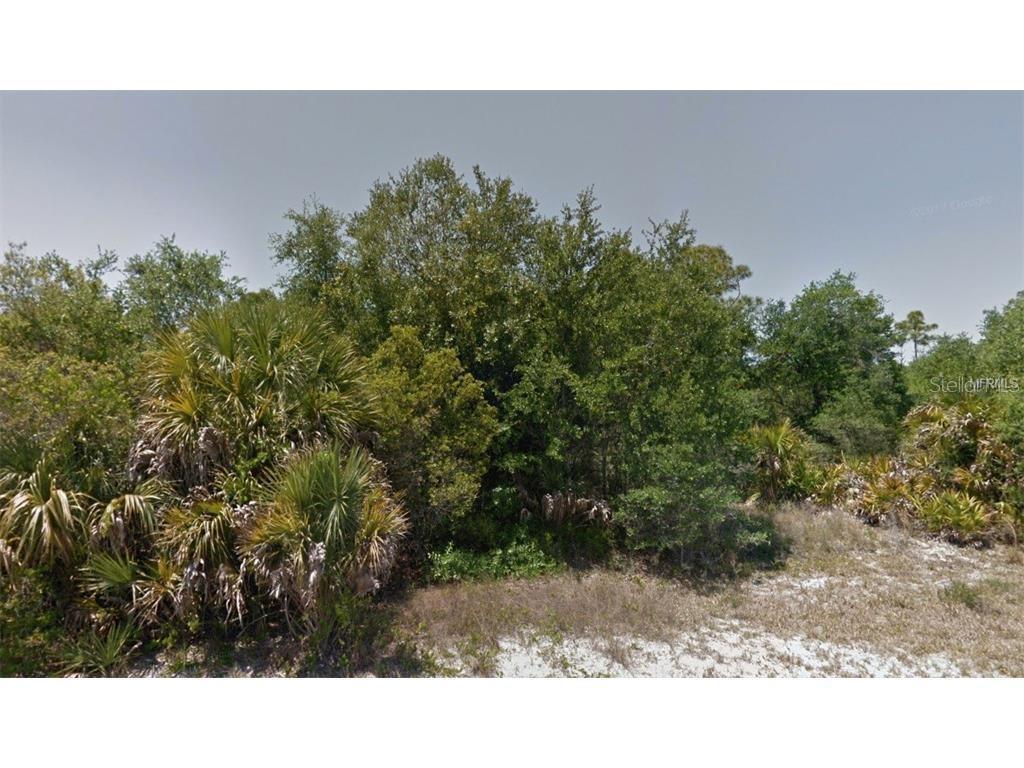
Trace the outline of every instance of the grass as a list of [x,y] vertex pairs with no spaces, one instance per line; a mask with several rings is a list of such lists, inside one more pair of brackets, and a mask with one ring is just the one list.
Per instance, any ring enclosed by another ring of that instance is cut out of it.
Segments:
[[746,579],[708,582],[674,580],[642,571],[595,570],[554,574],[535,579],[440,585],[412,591],[399,607],[398,623],[441,658],[453,660],[470,651],[469,673],[488,674],[503,638],[515,638],[527,643],[545,638],[585,637],[595,639],[613,655],[623,655],[623,637],[663,641],[724,622],[786,638],[797,636],[827,643],[870,648],[905,660],[940,654],[971,675],[1024,675],[1024,574],[1018,549],[1001,546],[980,550],[914,537],[901,530],[866,526],[848,514],[789,504],[774,511],[774,522],[791,544],[791,554],[783,568]]
[[973,611],[981,611],[984,603],[981,589],[961,581],[955,581],[940,590],[940,597],[948,603],[962,605]]

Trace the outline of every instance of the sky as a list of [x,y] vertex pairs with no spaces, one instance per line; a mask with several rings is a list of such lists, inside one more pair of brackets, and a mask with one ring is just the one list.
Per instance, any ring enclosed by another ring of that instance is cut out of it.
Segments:
[[107,93],[7,93],[0,94],[0,241],[27,242],[34,255],[53,250],[72,260],[92,257],[99,246],[125,257],[146,251],[160,236],[174,234],[183,247],[226,252],[232,268],[254,289],[272,285],[278,275],[269,253],[268,236],[286,229],[283,214],[311,195],[346,213],[364,208],[372,184],[426,156],[445,153],[466,176],[478,165],[491,176],[506,176],[537,201],[541,213],[554,214],[583,188],[594,187],[605,227],[641,231],[649,219],[675,218],[685,208],[701,242],[720,245],[754,272],[744,292],[789,300],[810,281],[826,279],[835,270],[856,272],[859,286],[879,292],[897,318],[918,308],[944,332],[976,334],[984,310],[1002,305],[1024,287],[1024,97],[1021,93],[867,92],[609,92]]

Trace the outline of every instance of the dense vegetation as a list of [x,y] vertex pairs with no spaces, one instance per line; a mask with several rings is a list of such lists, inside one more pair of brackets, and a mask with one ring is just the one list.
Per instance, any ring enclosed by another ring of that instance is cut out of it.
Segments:
[[169,237],[122,267],[109,252],[80,263],[10,245],[0,271],[0,673],[116,672],[134,649],[201,635],[285,631],[321,644],[347,631],[340,619],[380,590],[421,582],[538,574],[626,556],[693,573],[723,573],[781,557],[785,545],[753,505],[800,497],[847,507],[873,524],[894,519],[964,542],[1017,537],[1024,508],[1024,408],[1017,383],[1024,375],[1024,294],[985,316],[981,339],[939,336],[919,311],[896,323],[879,297],[839,271],[788,302],[764,302],[741,292],[749,271],[719,247],[699,243],[687,217],[652,224],[641,236],[603,229],[593,193],[583,192],[557,216],[546,216],[507,179],[458,175],[446,158],[434,156],[374,185],[366,208],[348,215],[313,200],[286,214],[287,230],[270,238],[274,258],[286,271],[278,291],[245,292],[242,280],[226,275],[226,255],[184,251]]

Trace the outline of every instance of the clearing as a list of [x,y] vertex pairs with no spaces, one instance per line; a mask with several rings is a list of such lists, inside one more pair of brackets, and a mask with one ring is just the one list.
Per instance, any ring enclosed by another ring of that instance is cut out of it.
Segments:
[[436,586],[414,591],[397,606],[397,621],[416,646],[449,674],[509,676],[905,676],[1024,675],[1024,570],[1019,549],[1002,546],[980,550],[917,537],[896,529],[872,528],[846,514],[793,505],[775,513],[777,525],[793,544],[785,567],[739,580],[697,585],[646,575],[597,570],[538,579]]

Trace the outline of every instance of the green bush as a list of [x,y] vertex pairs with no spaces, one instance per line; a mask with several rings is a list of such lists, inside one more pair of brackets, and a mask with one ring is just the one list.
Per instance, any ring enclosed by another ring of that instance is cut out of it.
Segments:
[[88,362],[50,352],[33,354],[0,348],[0,472],[5,469],[28,473],[44,453],[55,468],[79,488],[93,494],[100,494],[121,484],[125,461],[133,431],[133,410],[127,378],[113,365]]
[[428,581],[439,583],[508,578],[530,578],[559,570],[563,566],[534,541],[520,537],[505,547],[483,552],[456,548],[450,542],[443,551],[428,553]]
[[813,485],[814,469],[812,462],[810,443],[805,433],[795,427],[787,419],[777,425],[757,426],[750,429],[745,437],[745,443],[752,453],[754,495],[760,502],[775,503],[785,500],[803,498],[809,495]]
[[61,624],[62,617],[53,601],[51,587],[37,571],[21,571],[16,581],[0,577],[0,677],[25,677],[45,675],[55,669],[60,657],[60,641],[64,633]]
[[898,447],[901,430],[901,421],[909,406],[909,399],[905,394],[901,379],[901,373],[896,363],[876,364],[867,376],[854,379],[811,419],[809,428],[818,439],[831,448],[834,454],[857,457],[891,453]]
[[679,565],[696,572],[712,575],[730,575],[754,566],[771,566],[786,552],[786,545],[769,518],[749,514],[730,503],[731,498],[711,490],[700,497],[682,497],[663,488],[647,488],[629,493],[619,498],[614,514],[617,522],[624,526],[628,543],[632,548],[656,553],[673,552]]
[[487,465],[488,449],[498,427],[495,408],[486,401],[481,383],[465,372],[453,349],[445,348],[434,352],[425,349],[415,329],[397,325],[369,361],[367,382],[377,408],[376,424],[379,434],[378,453],[388,466],[388,474],[396,489],[404,494],[406,503],[424,534],[429,534],[434,522],[466,516],[474,507]]
[[931,531],[961,542],[968,542],[982,540],[998,522],[999,515],[997,511],[988,507],[980,500],[964,492],[946,491],[917,501],[916,506],[919,517]]
[[71,641],[69,646],[63,653],[63,672],[70,675],[115,676],[121,673],[132,655],[138,648],[136,628],[131,623],[114,624],[103,631],[93,628]]

